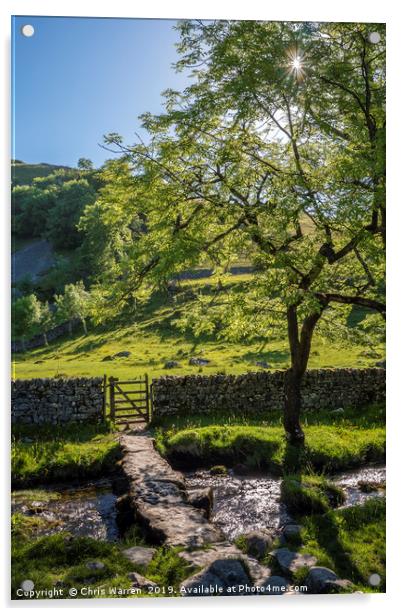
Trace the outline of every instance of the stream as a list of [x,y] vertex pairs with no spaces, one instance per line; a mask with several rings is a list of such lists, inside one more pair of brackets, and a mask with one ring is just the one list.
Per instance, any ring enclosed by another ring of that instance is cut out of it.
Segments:
[[[119,539],[119,532],[116,520],[116,496],[113,492],[112,481],[105,479],[72,486],[59,484],[51,485],[42,488],[13,491],[11,501],[13,513],[22,513],[29,516],[35,516],[47,523],[38,525],[34,532],[37,537],[49,535],[65,530],[76,536],[84,536],[102,540],[115,541]],[[228,540],[234,540],[237,536],[254,530],[277,529],[293,521],[280,499],[281,479],[264,473],[243,475],[236,475],[232,470],[226,475],[212,475],[207,469],[185,473],[187,490],[212,487],[213,493],[213,506],[211,521],[221,528]],[[370,498],[385,496],[385,465],[356,469],[333,476],[331,479],[344,490],[346,498],[343,508],[364,502]]]
[[[238,536],[255,530],[272,529],[277,529],[293,521],[284,504],[280,502],[281,479],[264,473],[244,475],[236,475],[232,470],[226,475],[212,475],[210,471],[201,470],[194,472],[186,473],[186,484],[188,489],[213,488],[213,507],[211,519],[216,525],[220,527],[227,538],[232,541]],[[378,488],[379,483],[382,487],[385,483],[385,465],[352,470],[334,476],[330,479],[343,488],[346,498],[343,508],[365,502],[368,498],[381,497],[385,495],[384,487]]]
[[55,485],[50,485],[43,488],[13,491],[11,497],[11,507],[12,513],[20,513],[37,517],[47,522],[47,524],[40,524],[35,531],[36,537],[50,535],[62,531],[66,531],[76,536],[84,536],[96,539],[114,541],[120,537],[116,521],[116,496],[112,490],[112,483],[108,480],[98,480],[75,486]]

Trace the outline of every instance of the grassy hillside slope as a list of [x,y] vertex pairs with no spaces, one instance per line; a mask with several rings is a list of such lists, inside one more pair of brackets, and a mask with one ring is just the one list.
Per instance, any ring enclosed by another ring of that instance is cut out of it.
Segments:
[[70,167],[61,165],[56,165],[44,163],[32,164],[21,161],[13,161],[11,165],[11,177],[13,185],[26,185],[31,184],[33,179],[37,177],[45,177],[60,169],[70,169]]
[[[73,338],[60,339],[45,347],[13,356],[13,378],[52,377],[56,375],[77,376],[92,376],[105,374],[123,378],[131,378],[148,373],[151,378],[169,374],[210,374],[220,372],[234,374],[265,369],[284,369],[290,364],[285,323],[280,335],[268,336],[266,341],[260,340],[245,341],[236,343],[205,336],[197,339],[190,333],[181,333],[171,322],[178,317],[179,310],[185,310],[190,298],[176,304],[171,297],[161,294],[154,297],[136,318],[119,325],[92,329],[86,337],[78,330]],[[336,345],[315,335],[309,368],[330,367],[361,367],[372,366],[383,357],[383,349],[379,346],[371,350],[349,343]],[[207,290],[208,279],[182,281],[180,285],[188,291]],[[202,367],[190,365],[189,360],[193,357],[207,358],[211,362]],[[130,351],[130,356],[104,360],[122,351]],[[174,361],[179,365],[165,369],[165,362]],[[250,275],[235,276],[236,283]],[[265,362],[264,366],[259,366],[256,362]]]

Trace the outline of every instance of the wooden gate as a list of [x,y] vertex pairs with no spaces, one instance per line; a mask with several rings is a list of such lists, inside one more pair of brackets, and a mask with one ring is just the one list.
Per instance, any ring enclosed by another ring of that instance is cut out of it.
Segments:
[[120,381],[118,378],[110,377],[108,382],[110,415],[111,420],[118,424],[126,423],[126,424],[138,422],[149,422],[150,416],[150,401],[148,376],[147,374],[142,378],[140,377],[134,380],[130,380]]

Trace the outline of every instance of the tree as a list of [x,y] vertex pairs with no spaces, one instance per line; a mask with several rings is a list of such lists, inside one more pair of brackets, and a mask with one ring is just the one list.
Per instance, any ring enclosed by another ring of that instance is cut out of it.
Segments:
[[92,281],[97,282],[102,276],[104,280],[106,276],[112,281],[116,274],[116,264],[125,258],[127,249],[132,245],[146,228],[144,218],[138,210],[135,201],[137,193],[136,188],[138,181],[131,173],[127,161],[111,160],[106,163],[102,171],[101,178],[104,185],[99,191],[95,202],[87,205],[79,222],[78,229],[83,235],[83,241],[79,256],[83,265],[85,264]]
[[82,157],[83,158],[79,158],[77,165],[78,169],[82,171],[89,171],[93,170],[93,163],[90,159]]
[[[291,363],[285,375],[284,427],[291,442],[303,442],[304,436],[300,423],[301,385],[308,363],[313,335],[317,327],[331,328],[335,335],[343,306],[358,306],[363,310],[386,317],[383,287],[385,235],[385,126],[384,27],[375,24],[382,37],[379,45],[369,43],[370,24],[314,24],[246,22],[182,22],[178,27],[182,34],[178,69],[192,69],[194,81],[183,93],[166,92],[166,111],[159,116],[143,115],[143,127],[149,132],[149,140],[127,148],[115,133],[105,138],[107,146],[122,154],[122,159],[130,168],[129,174],[135,177],[123,213],[127,221],[143,213],[148,231],[124,248],[120,260],[115,264],[113,285],[109,275],[97,290],[103,314],[120,310],[131,299],[154,288],[181,270],[192,266],[209,257],[220,272],[240,250],[248,254],[257,272],[251,281],[235,292],[217,293],[213,301],[201,297],[180,321],[198,330],[215,327],[220,335],[249,337],[277,327],[286,319]],[[112,197],[105,205],[104,219],[114,216],[114,202]]]
[[17,299],[12,306],[12,333],[13,337],[20,338],[22,342],[24,350],[26,350],[26,339],[37,333],[38,326],[41,320],[42,312],[41,304],[34,294],[31,294]]
[[42,334],[45,346],[48,346],[48,341],[47,334],[53,325],[54,319],[53,314],[51,310],[48,302],[44,302],[40,307],[40,312],[38,321],[37,326],[38,332]]
[[48,238],[56,248],[75,248],[79,246],[81,238],[77,225],[86,205],[93,202],[95,198],[95,192],[91,187],[86,179],[73,180],[63,183],[58,191],[55,205],[50,211],[47,218],[47,228],[46,233]]
[[55,301],[57,308],[57,313],[60,320],[67,320],[69,327],[69,334],[72,335],[72,321],[76,319],[80,319],[86,336],[87,334],[86,318],[89,311],[90,294],[85,289],[83,282],[80,281],[75,284],[67,284],[64,289],[64,295],[55,295]]
[[43,189],[35,184],[28,186],[15,186],[12,190],[12,230],[18,237],[39,237],[44,234],[50,210],[54,207],[56,194],[53,188],[47,189]]

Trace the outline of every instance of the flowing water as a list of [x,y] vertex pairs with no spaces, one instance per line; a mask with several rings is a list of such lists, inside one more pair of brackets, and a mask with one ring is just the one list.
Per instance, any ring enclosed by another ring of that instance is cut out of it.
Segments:
[[343,489],[346,497],[343,507],[347,507],[357,504],[361,504],[370,498],[377,497],[385,497],[385,492],[386,470],[386,466],[373,466],[346,472],[335,476],[332,478],[335,483]]
[[[113,492],[111,480],[99,480],[75,486],[55,485],[43,489],[19,490],[12,493],[12,512],[35,516],[47,523],[39,524],[35,532],[37,536],[50,535],[57,532],[66,531],[76,536],[85,536],[103,540],[115,541],[120,537],[116,519],[116,496]],[[232,470],[226,475],[212,475],[209,471],[201,470],[186,474],[187,489],[213,488],[213,509],[211,519],[224,533],[229,540],[234,540],[237,536],[254,530],[267,529],[277,529],[292,521],[280,499],[281,479],[267,474],[236,475]],[[376,466],[349,471],[330,478],[344,490],[346,498],[344,507],[365,502],[369,498],[385,496],[385,466]]]
[[44,489],[20,490],[13,492],[11,501],[12,513],[21,513],[28,515],[36,516],[48,524],[39,524],[35,532],[37,536],[50,535],[57,532],[67,531],[76,536],[83,536],[112,541],[119,539],[119,533],[116,521],[116,496],[112,491],[111,481],[103,480],[86,483],[82,485],[71,487],[57,485],[48,486]]
[[[238,536],[254,530],[271,529],[277,529],[288,523],[292,522],[292,518],[287,514],[284,504],[280,502],[281,479],[267,474],[240,476],[231,471],[226,475],[212,475],[209,471],[202,470],[186,474],[186,484],[188,489],[212,488],[213,494],[213,507],[211,519],[216,525],[220,527],[227,538],[232,541]],[[344,489],[346,498],[344,506],[349,506],[361,503],[370,498],[384,495],[384,488],[370,490],[368,483],[384,485],[385,479],[385,466],[378,466],[350,471],[333,477],[333,481]]]
[[281,481],[277,478],[267,475],[255,475],[239,476],[231,472],[227,475],[213,475],[208,471],[202,470],[186,475],[186,484],[188,489],[212,487],[213,495],[213,509],[211,519],[216,525],[220,527],[228,539],[232,540],[237,536],[253,530],[272,528],[276,528],[285,524],[289,519],[283,504],[279,502]]

